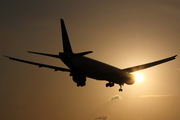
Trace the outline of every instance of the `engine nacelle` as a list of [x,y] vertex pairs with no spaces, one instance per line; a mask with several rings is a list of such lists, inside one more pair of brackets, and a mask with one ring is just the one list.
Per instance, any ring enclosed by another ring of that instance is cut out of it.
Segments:
[[71,74],[72,78],[75,83],[77,83],[78,88],[80,85],[81,87],[86,85],[86,76],[85,76],[81,74],[73,73],[75,74]]
[[124,82],[129,85],[130,85],[134,84],[135,80],[135,79],[134,75],[130,74],[127,76],[127,80]]

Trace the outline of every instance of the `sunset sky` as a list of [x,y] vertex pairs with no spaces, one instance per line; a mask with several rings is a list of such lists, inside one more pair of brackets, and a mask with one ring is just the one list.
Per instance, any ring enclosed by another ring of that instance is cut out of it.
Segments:
[[[180,55],[180,0],[92,0],[88,1],[80,0],[0,0],[0,54],[1,56],[0,61],[0,119],[5,120],[180,120],[180,115]],[[154,67],[139,71],[144,77],[144,81],[129,85],[123,86],[123,92],[119,92],[119,85],[109,88],[105,88],[106,81],[98,81],[88,78],[85,87],[77,87],[67,72],[54,71],[50,69],[44,68],[9,60],[1,55],[5,55],[46,64],[62,67],[66,67],[61,60],[44,56],[35,55],[27,53],[26,51],[34,51],[53,54],[57,54],[63,51],[60,27],[60,18],[64,19],[73,51],[75,52],[94,51],[86,56],[117,67],[121,69],[150,62],[177,55],[177,59]]]

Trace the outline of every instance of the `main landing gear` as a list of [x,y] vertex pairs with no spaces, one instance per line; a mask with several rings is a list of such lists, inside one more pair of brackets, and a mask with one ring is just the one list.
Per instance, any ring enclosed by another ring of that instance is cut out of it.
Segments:
[[114,83],[112,82],[110,82],[106,84],[106,87],[110,87],[114,86]]

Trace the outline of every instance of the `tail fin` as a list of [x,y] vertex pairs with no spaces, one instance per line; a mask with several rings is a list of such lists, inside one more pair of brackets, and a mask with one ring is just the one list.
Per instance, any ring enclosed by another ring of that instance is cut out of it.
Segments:
[[64,53],[73,53],[72,50],[69,40],[68,36],[64,22],[64,20],[62,19],[60,19],[61,25],[62,39],[63,43],[63,47]]

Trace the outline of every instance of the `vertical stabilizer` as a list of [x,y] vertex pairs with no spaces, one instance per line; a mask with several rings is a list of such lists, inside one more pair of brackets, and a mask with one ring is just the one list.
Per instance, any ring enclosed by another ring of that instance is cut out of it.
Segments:
[[73,53],[72,50],[69,40],[68,36],[64,22],[64,20],[62,19],[60,19],[61,25],[62,39],[63,43],[63,47],[64,53]]

